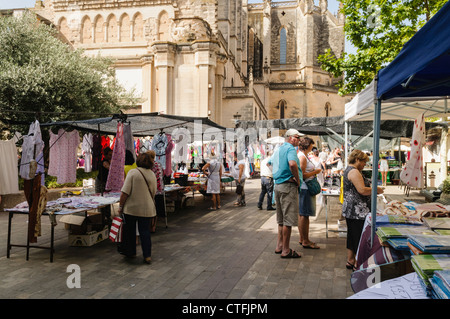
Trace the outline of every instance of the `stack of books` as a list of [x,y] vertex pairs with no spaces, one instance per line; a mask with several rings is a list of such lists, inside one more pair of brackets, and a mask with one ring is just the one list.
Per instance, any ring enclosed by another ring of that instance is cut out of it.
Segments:
[[434,276],[430,279],[430,281],[432,288],[432,297],[436,299],[450,299],[450,270],[438,270],[434,272]]
[[450,236],[440,235],[436,234],[434,235],[412,235],[408,237],[408,243],[422,252],[425,253],[437,254],[442,253],[450,253]]
[[399,225],[397,226],[388,226],[386,227],[382,226],[377,228],[376,232],[381,241],[385,243],[388,239],[397,238],[407,238],[412,235],[426,234],[433,235],[437,234],[425,226],[413,226]]
[[413,255],[411,258],[411,263],[414,269],[420,278],[420,282],[426,291],[428,295],[433,296],[433,288],[429,279],[433,278],[435,271],[450,270],[450,254],[422,254],[420,255]]

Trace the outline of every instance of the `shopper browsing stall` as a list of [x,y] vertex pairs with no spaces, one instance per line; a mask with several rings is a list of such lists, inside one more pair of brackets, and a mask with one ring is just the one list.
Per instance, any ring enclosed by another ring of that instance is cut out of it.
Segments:
[[[346,218],[347,228],[347,261],[346,268],[356,270],[356,254],[361,236],[366,216],[370,213],[371,201],[371,194],[372,188],[369,180],[362,175],[362,170],[370,158],[363,152],[355,149],[350,153],[348,165],[343,174],[343,182],[344,200],[342,208],[342,215]],[[383,194],[383,188],[377,186],[377,194]]]
[[154,163],[153,158],[147,153],[141,153],[136,160],[137,168],[129,171],[121,191],[119,207],[119,213],[123,215],[123,241],[121,247],[121,253],[128,257],[134,257],[136,254],[136,223],[137,223],[143,255],[144,263],[151,264],[152,247],[150,227],[152,218],[156,215],[156,208],[154,202],[157,184],[156,177],[152,170]]

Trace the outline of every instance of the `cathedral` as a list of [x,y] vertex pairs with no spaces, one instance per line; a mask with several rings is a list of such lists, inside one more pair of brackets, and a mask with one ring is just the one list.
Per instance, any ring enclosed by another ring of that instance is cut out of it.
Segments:
[[83,49],[86,55],[108,57],[113,59],[117,77],[124,87],[131,89],[139,96],[140,105],[134,112],[159,112],[165,114],[208,118],[224,127],[234,127],[234,119],[247,120],[257,120],[300,117],[321,117],[342,115],[348,98],[339,96],[335,84],[341,79],[335,78],[320,68],[317,57],[329,48],[338,57],[344,52],[344,17],[339,12],[335,15],[328,10],[327,0],[298,0],[278,2],[269,0],[262,0],[258,3],[250,3],[246,0],[37,0],[34,11],[54,25],[73,47]]

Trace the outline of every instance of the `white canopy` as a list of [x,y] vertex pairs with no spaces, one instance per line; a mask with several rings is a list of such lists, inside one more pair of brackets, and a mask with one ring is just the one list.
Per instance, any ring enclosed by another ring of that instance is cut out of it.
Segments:
[[[447,97],[418,97],[394,98],[384,101],[381,108],[381,120],[408,119],[408,120],[415,119],[421,114],[425,112],[425,117],[445,117],[450,116]],[[372,81],[368,86],[354,97],[350,102],[345,104],[345,121],[372,120],[376,101],[375,81]]]

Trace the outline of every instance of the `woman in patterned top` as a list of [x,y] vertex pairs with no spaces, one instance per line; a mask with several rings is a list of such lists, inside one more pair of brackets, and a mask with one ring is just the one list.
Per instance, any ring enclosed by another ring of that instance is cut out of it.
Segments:
[[[345,170],[343,176],[343,180],[344,200],[342,208],[342,215],[346,218],[347,228],[347,262],[346,269],[356,270],[356,254],[358,247],[366,216],[370,213],[372,187],[370,185],[370,181],[363,176],[361,172],[369,158],[365,153],[359,150],[353,150],[349,156],[349,164]],[[377,186],[377,194],[383,194],[383,188]]]

